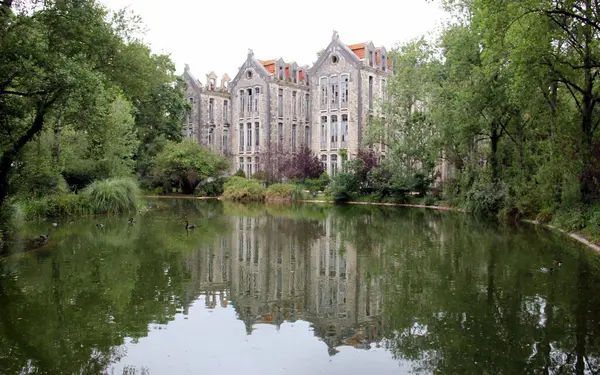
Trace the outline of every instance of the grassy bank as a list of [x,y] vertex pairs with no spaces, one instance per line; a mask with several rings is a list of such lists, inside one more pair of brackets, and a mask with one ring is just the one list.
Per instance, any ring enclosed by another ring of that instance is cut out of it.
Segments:
[[129,178],[114,178],[94,182],[77,194],[71,193],[65,193],[24,200],[20,199],[15,200],[9,207],[11,217],[20,216],[26,220],[60,217],[78,215],[101,214],[116,214],[133,212],[138,208],[140,191],[135,181]]

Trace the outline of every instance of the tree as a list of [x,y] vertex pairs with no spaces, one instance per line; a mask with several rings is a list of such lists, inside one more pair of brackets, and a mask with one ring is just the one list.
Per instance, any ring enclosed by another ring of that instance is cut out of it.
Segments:
[[[0,3],[0,96],[0,207],[7,197],[11,172],[26,145],[45,129],[53,127],[55,135],[54,159],[61,164],[60,133],[69,129],[79,134],[94,134],[98,136],[90,145],[90,156],[103,161],[108,174],[122,174],[132,166],[132,160],[137,159],[143,172],[149,165],[149,158],[157,153],[167,140],[181,140],[181,120],[186,108],[183,91],[174,74],[175,68],[168,56],[151,54],[150,49],[132,35],[139,27],[139,19],[120,11],[110,17],[106,9],[93,0],[53,0],[49,1],[7,1]],[[130,126],[132,113],[135,120],[135,129]],[[132,154],[131,149],[133,145],[141,147]],[[113,102],[114,112],[106,110]]]
[[155,162],[155,166],[152,172],[155,180],[161,182],[166,183],[170,186],[181,188],[183,193],[191,194],[200,182],[210,177],[215,178],[219,177],[229,166],[228,160],[214,153],[189,138],[180,143],[169,141],[161,152],[157,156]]
[[297,153],[290,156],[283,162],[282,173],[286,178],[304,181],[306,179],[315,179],[325,172],[325,168],[321,162],[311,149],[307,145],[303,145],[298,151]]

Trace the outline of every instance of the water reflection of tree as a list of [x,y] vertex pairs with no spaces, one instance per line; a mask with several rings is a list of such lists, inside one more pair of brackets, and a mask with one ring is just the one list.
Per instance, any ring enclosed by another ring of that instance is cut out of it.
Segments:
[[[547,248],[556,248],[556,238],[547,234],[532,241],[532,232],[486,226],[473,220],[444,220],[440,217],[413,211],[398,212],[392,215],[378,210],[354,210],[342,226],[346,237],[362,250],[371,275],[383,280],[384,312],[389,328],[385,335],[387,346],[398,359],[418,362],[419,370],[444,374],[589,373],[598,363],[598,328],[600,324],[597,314],[599,290],[598,268],[589,272],[590,257],[581,252],[572,256],[565,254],[568,266],[549,274],[538,272],[540,266],[550,267],[553,254]],[[360,229],[367,225],[369,234]]]
[[229,229],[222,221],[211,219],[211,211],[206,209],[195,217],[199,226],[197,235],[187,233],[175,216],[165,215],[156,220],[146,220],[141,216],[135,226],[128,226],[125,218],[103,218],[106,227],[100,230],[93,225],[98,219],[80,219],[76,224],[57,229],[52,235],[43,257],[38,251],[6,259],[0,263],[0,374],[30,373],[35,374],[101,374],[109,364],[119,360],[123,355],[121,345],[125,337],[139,338],[147,335],[149,322],[165,323],[172,319],[180,307],[187,276],[182,256],[208,241],[213,241]]

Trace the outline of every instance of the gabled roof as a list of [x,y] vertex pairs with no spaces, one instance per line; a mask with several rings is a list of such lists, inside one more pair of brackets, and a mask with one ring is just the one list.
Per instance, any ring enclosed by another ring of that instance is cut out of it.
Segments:
[[183,72],[183,77],[187,84],[191,86],[196,91],[202,90],[202,86],[200,82],[195,78],[191,72],[188,64],[185,64],[184,73]]
[[310,70],[311,75],[319,69],[324,62],[329,56],[331,52],[336,51],[341,54],[344,58],[357,68],[358,68],[360,64],[360,60],[350,47],[340,41],[338,32],[334,31],[331,42],[325,50],[320,55],[318,59]]
[[241,78],[246,69],[250,68],[254,69],[257,74],[261,77],[266,80],[270,75],[269,70],[268,72],[263,63],[254,57],[253,50],[249,49],[247,57],[243,65],[241,66],[236,75],[229,85],[230,89],[234,87]]

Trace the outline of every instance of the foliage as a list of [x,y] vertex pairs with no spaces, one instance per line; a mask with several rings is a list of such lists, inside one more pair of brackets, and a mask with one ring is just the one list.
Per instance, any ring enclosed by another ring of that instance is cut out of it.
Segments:
[[197,185],[208,178],[217,178],[228,168],[229,162],[224,158],[199,145],[198,143],[191,139],[187,139],[179,143],[168,142],[163,149],[157,156],[154,163],[153,176],[156,182],[160,181],[167,187],[176,187],[182,189],[182,193],[189,194],[193,193]]
[[222,195],[223,198],[235,201],[241,201],[245,202],[250,201],[264,201],[266,194],[266,190],[260,181],[252,179],[248,179],[236,176],[229,177],[224,185],[224,191]]
[[224,191],[224,184],[227,179],[220,177],[199,184],[194,193],[195,196],[199,196],[206,197],[204,196],[212,197],[216,197],[222,195]]
[[323,172],[318,178],[312,179],[305,179],[302,183],[309,191],[313,192],[320,191],[324,191],[327,186],[328,186],[330,182],[330,178],[326,172]]
[[[168,140],[180,140],[182,120],[187,107],[181,82],[175,75],[175,67],[168,56],[152,54],[150,48],[137,38],[136,33],[140,29],[139,18],[119,11],[112,15],[96,0],[26,1],[31,7],[22,7],[19,1],[0,2],[0,76],[5,77],[0,84],[0,207],[9,194],[33,193],[38,196],[44,195],[43,185],[47,185],[46,194],[64,194],[59,173],[63,175],[73,190],[78,190],[97,179],[132,175],[136,165],[144,173],[153,157]],[[37,141],[43,143],[44,152],[34,162],[30,144]]]
[[322,175],[325,171],[325,169],[322,163],[314,153],[307,145],[303,145],[296,153],[291,155],[284,162],[282,168],[282,175],[287,178],[303,181],[307,179],[315,179]]
[[[244,178],[246,177],[246,176],[243,170],[242,169],[238,169],[233,176]],[[257,172],[258,173],[261,171]]]
[[135,182],[129,178],[111,179],[96,181],[84,189],[81,194],[86,200],[91,212],[98,214],[111,214],[131,212],[136,210],[138,203],[139,188]]
[[277,184],[272,184],[267,188],[265,197],[267,201],[290,201],[302,198],[301,197],[301,193],[296,185],[290,184],[285,184],[275,183]]

